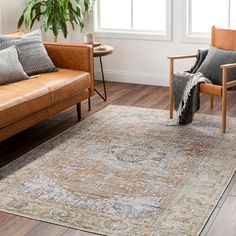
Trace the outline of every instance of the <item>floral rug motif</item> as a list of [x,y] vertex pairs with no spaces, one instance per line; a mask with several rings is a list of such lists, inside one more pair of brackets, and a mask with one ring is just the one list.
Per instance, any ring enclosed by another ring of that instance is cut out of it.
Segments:
[[118,106],[108,106],[70,129],[26,154],[19,159],[0,169],[0,211],[11,213],[82,230],[107,235],[127,236],[195,236],[200,233],[234,173],[236,166],[236,119],[229,119],[229,134],[221,134],[220,117],[216,117],[204,115],[196,115],[193,124],[186,126],[173,126],[168,119],[168,112],[152,109]]

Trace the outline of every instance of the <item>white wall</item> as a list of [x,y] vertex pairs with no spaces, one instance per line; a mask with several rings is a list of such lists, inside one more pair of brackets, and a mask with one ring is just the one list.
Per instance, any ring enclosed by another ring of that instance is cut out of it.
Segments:
[[4,10],[3,12],[4,8],[3,10],[4,3],[4,0],[0,0],[0,33],[3,33],[3,27],[4,29],[3,24],[3,18],[6,16],[4,15],[3,14]]
[[2,12],[2,0],[0,0],[0,33],[2,33],[2,28],[3,26],[2,19],[3,21],[2,17],[3,19]]
[[[168,86],[168,74],[169,68],[167,58],[168,55],[195,53],[198,48],[206,48],[208,44],[201,44],[185,43],[181,42],[181,6],[180,2],[183,0],[173,0],[173,18],[172,20],[173,24],[172,41],[170,42],[134,40],[97,38],[97,40],[103,42],[101,43],[114,46],[115,50],[113,55],[103,58],[105,72],[106,76],[106,80],[133,83],[156,85],[161,85]],[[16,24],[24,8],[26,0],[15,0],[13,4],[7,4],[10,2],[6,0],[0,0],[2,2],[3,16],[3,31],[8,32],[16,30]],[[63,37],[59,37],[59,41],[63,41],[76,43],[83,41],[83,33],[81,33],[79,27],[77,30],[70,33],[67,40],[64,40]],[[192,65],[193,61],[184,61],[177,63],[177,70],[181,70],[186,69]],[[98,62],[95,63],[96,78],[100,78],[100,68]],[[89,31],[93,28],[91,19],[87,27],[84,32]],[[53,40],[52,34],[48,33],[46,39],[47,40]]]
[[[198,48],[207,48],[208,44],[193,44],[181,42],[181,0],[173,0],[173,16],[172,21],[173,27],[172,38],[172,42],[150,41],[131,40],[113,39],[96,39],[104,44],[114,45],[115,50],[113,56],[104,58],[104,66],[106,74],[106,79],[112,81],[117,81],[135,83],[168,86],[169,82],[168,76],[169,68],[167,57],[168,55],[189,54],[195,53]],[[193,61],[187,61],[177,62],[176,70],[188,69],[192,65]],[[97,64],[96,66],[96,72],[100,71]]]
[[[12,1],[6,0],[0,0],[0,14],[2,17],[2,31],[3,33],[12,32],[17,30],[17,24],[20,17],[24,9],[26,0],[16,0]],[[0,22],[1,24],[1,19]],[[1,26],[0,29],[1,31]]]

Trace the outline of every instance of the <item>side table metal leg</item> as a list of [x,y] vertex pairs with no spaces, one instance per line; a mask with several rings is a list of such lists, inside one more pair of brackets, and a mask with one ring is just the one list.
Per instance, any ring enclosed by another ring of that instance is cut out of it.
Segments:
[[102,57],[100,57],[100,61],[102,76],[104,91],[105,99],[103,100],[107,101],[107,95],[106,86],[104,72],[103,68]]
[[95,90],[98,95],[105,101],[107,101],[107,96],[106,85],[104,73],[102,59],[102,57],[99,57],[100,61],[101,70],[102,76],[102,80],[104,92],[104,96],[102,96],[100,92],[96,89]]

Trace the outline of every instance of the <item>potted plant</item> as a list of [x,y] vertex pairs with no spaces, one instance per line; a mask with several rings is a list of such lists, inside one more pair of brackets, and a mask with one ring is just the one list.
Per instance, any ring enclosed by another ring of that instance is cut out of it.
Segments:
[[67,37],[68,33],[67,23],[69,22],[74,30],[76,25],[80,25],[81,32],[84,27],[85,22],[85,15],[92,10],[93,5],[95,0],[29,0],[24,11],[18,22],[18,30],[24,24],[28,29],[32,29],[32,28],[36,21],[40,21],[42,18],[42,27],[45,31],[52,30],[54,36],[55,41],[57,41],[58,35],[61,30],[65,38]]
[[95,40],[95,38],[92,32],[87,32],[84,37],[84,42],[88,44],[93,44]]

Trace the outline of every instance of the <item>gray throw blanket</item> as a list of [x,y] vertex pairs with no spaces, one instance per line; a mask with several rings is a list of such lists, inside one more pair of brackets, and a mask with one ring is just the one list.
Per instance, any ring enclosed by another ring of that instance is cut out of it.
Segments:
[[201,72],[196,72],[206,57],[208,50],[199,50],[196,62],[194,66],[187,72],[178,73],[173,75],[173,79],[172,83],[173,87],[174,107],[177,112],[177,122],[180,124],[188,124],[192,122],[193,118],[195,112],[199,110],[200,106],[199,84],[204,82],[205,83],[212,83],[206,78],[205,78]]

